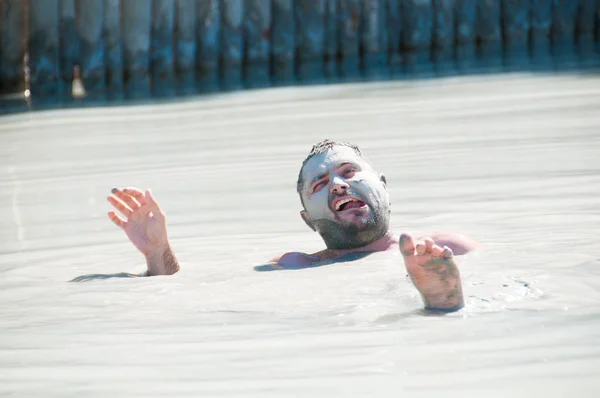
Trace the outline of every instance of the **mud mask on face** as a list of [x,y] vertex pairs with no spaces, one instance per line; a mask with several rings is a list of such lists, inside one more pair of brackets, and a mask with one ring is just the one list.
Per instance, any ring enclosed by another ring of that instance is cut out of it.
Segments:
[[[318,219],[323,218],[335,220],[336,216],[332,213],[331,204],[332,186],[339,185],[345,185],[345,189],[354,193],[366,202],[382,201],[381,195],[386,195],[385,189],[381,184],[379,177],[367,162],[350,147],[339,146],[313,156],[304,166],[302,172],[306,185],[302,194],[304,207],[312,219]],[[327,187],[311,192],[311,182],[320,175],[328,175]],[[348,169],[340,168],[340,164],[350,164],[356,167],[357,178],[348,178],[345,173]],[[337,192],[340,196],[343,193]]]
[[[364,159],[356,154],[352,148],[346,147],[336,147],[323,153],[316,155],[308,161],[303,172],[305,181],[314,181],[315,176],[324,175],[330,176],[326,186],[316,192],[310,193],[311,186],[308,182],[303,195],[304,206],[311,224],[322,237],[328,247],[334,249],[344,249],[360,247],[370,243],[386,233],[389,225],[389,199],[386,188],[380,177]],[[352,196],[361,200],[368,206],[368,210],[362,215],[351,215],[339,213],[331,206],[335,199],[344,195]],[[356,171],[349,176],[344,173],[344,168],[340,166],[349,163],[355,165]],[[343,184],[343,189],[338,189]]]

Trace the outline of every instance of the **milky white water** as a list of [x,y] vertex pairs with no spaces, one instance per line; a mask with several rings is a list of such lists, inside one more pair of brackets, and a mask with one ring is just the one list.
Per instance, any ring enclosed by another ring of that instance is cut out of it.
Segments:
[[[286,397],[513,396],[592,397],[598,395],[600,366],[600,77],[507,77],[297,88],[248,92],[171,104],[42,112],[0,117],[0,396],[91,397],[203,396]],[[361,260],[296,271],[257,272],[252,268],[285,251],[318,251],[323,242],[301,222],[295,186],[299,166],[313,144],[325,138],[359,143],[378,170],[387,176],[392,202],[394,232],[461,231],[483,242],[486,248],[459,259],[468,306],[458,313],[442,316],[424,314],[419,296],[408,280],[399,253],[378,253]],[[176,276],[145,278],[107,278],[103,275],[145,270],[143,259],[105,215],[111,206],[104,200],[112,186],[151,187],[167,213],[172,244],[183,268]]]

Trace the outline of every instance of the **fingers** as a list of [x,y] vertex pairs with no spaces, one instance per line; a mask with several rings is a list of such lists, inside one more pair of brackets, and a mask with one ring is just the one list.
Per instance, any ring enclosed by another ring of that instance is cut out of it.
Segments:
[[416,246],[416,250],[418,255],[420,255],[431,254],[434,246],[434,241],[430,238],[426,238],[422,241],[424,242],[419,242]]
[[135,199],[132,195],[125,193],[124,190],[121,190],[115,187],[116,188],[112,188],[111,192],[130,208],[131,210],[135,210],[140,207],[141,203]]
[[131,217],[132,211],[132,210],[117,198],[114,196],[108,196],[107,199],[113,206],[114,207],[127,218]]
[[[164,219],[165,217],[158,203],[149,189],[145,193],[135,188],[131,187],[120,189],[115,187],[111,189],[112,195],[106,198],[114,207],[128,219],[132,219],[136,221],[140,221],[144,219],[152,212],[153,216],[159,219]],[[119,226],[123,226],[126,221],[119,217],[117,220],[122,222],[118,223],[109,215],[113,221]]]
[[449,259],[453,257],[453,252],[448,246],[444,246],[443,253],[443,255],[445,259]]
[[143,192],[135,188],[131,187],[127,187],[123,189],[124,193],[134,198],[140,205],[144,205],[146,202],[146,200]]
[[451,249],[447,246],[441,247],[435,244],[431,238],[425,238],[422,242],[418,242],[415,246],[415,250],[417,255],[421,256],[426,255],[430,255],[434,257],[441,257],[447,259],[453,258],[453,253]]
[[399,247],[401,252],[405,257],[412,256],[415,254],[415,246],[414,241],[411,235],[405,233],[400,236],[399,243]]
[[108,214],[109,219],[116,225],[119,227],[123,228],[126,222],[119,216],[113,211],[109,211]]
[[425,248],[427,253],[431,253],[433,248],[434,244],[433,240],[430,238],[425,238],[424,240]]
[[165,217],[158,203],[153,196],[149,188],[145,193],[145,198],[152,212],[154,217],[158,219],[164,219]]

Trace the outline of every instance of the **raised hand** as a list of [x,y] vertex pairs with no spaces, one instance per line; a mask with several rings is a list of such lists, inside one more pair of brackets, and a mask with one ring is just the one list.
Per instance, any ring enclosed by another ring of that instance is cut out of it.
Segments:
[[146,257],[149,275],[173,274],[179,270],[179,265],[169,245],[165,215],[158,203],[154,198],[150,190],[143,192],[134,188],[126,188],[122,189],[112,188],[112,194],[106,198],[122,216],[113,211],[109,211],[108,215],[112,222],[121,228],[136,248]]
[[402,234],[400,238],[400,250],[404,258],[405,266],[412,281],[422,297],[426,308],[449,311],[458,310],[464,306],[464,301],[459,270],[455,262],[452,250],[447,247],[442,248],[435,244],[432,239],[427,238],[415,245],[413,238],[407,234]]

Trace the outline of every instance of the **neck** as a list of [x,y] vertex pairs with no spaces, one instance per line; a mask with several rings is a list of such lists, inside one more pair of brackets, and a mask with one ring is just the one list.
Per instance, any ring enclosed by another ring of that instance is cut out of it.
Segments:
[[327,257],[331,258],[335,258],[343,256],[350,253],[367,252],[378,252],[387,250],[390,246],[396,244],[398,241],[398,239],[392,232],[388,231],[383,236],[372,242],[364,246],[350,249],[326,249]]

